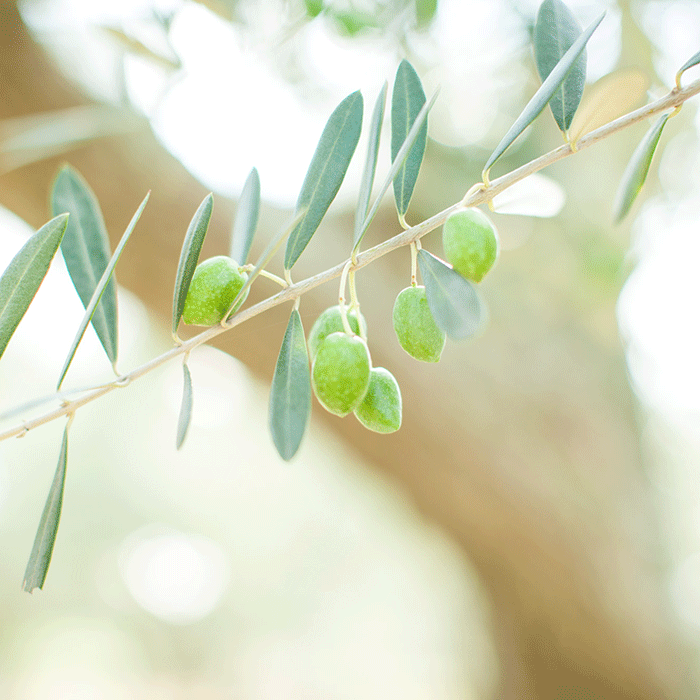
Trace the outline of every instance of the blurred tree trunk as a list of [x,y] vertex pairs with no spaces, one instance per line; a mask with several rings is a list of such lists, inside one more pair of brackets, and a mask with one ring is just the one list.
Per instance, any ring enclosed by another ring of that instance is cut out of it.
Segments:
[[[588,698],[656,700],[694,697],[690,675],[676,671],[687,654],[664,607],[661,538],[650,491],[641,468],[634,406],[613,316],[617,287],[572,300],[572,277],[556,273],[556,265],[569,263],[575,254],[550,223],[548,232],[514,252],[494,272],[487,290],[493,320],[484,337],[471,344],[450,344],[438,366],[419,366],[404,355],[386,328],[395,295],[408,281],[408,256],[399,252],[358,274],[368,319],[374,363],[394,369],[404,391],[404,428],[393,436],[372,435],[353,422],[323,415],[323,420],[379,470],[394,477],[412,496],[423,512],[452,535],[478,569],[492,600],[496,637],[502,665],[501,700]],[[147,189],[154,192],[118,270],[119,281],[165,318],[169,316],[174,273],[184,230],[206,192],[145,128],[134,134],[98,140],[71,153],[69,158],[97,191],[111,235],[118,238]],[[55,70],[26,32],[13,2],[0,0],[0,120],[83,104],[88,101]],[[0,175],[0,202],[37,228],[48,219],[47,193],[60,160],[53,158]],[[219,345],[266,379],[270,379],[289,310],[280,308],[219,339]],[[345,215],[330,220],[323,243],[302,257],[295,279],[342,260],[347,254]],[[218,197],[205,255],[224,252],[234,205]],[[304,298],[302,311],[307,327],[318,312],[333,302],[335,285]],[[262,214],[261,229],[272,232],[288,214],[267,208]],[[377,230],[395,231],[393,212],[376,223]],[[271,289],[261,282],[250,296],[255,301]]]

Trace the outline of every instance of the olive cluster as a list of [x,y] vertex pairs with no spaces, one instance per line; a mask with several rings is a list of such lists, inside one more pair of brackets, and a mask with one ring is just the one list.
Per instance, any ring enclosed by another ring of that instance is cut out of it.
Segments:
[[[352,412],[365,427],[378,433],[390,433],[399,429],[402,419],[402,397],[396,378],[387,369],[373,366],[367,343],[367,324],[359,309],[345,308],[336,305],[323,312],[312,326],[307,342],[313,391],[323,407],[334,415],[345,416]],[[475,209],[464,209],[452,214],[443,225],[443,246],[446,258],[457,272],[472,282],[480,282],[493,265],[498,255],[498,239],[495,227],[486,215]],[[236,261],[226,256],[217,256],[200,263],[194,273],[184,306],[183,319],[187,324],[210,326],[221,321],[248,278],[247,273]],[[447,337],[434,319],[425,287],[414,284],[398,293],[393,309],[393,326],[400,345],[411,357],[424,362],[439,362]],[[245,300],[247,291],[236,305],[237,309]]]
[[367,329],[365,319],[360,312],[347,311],[347,320],[351,333],[347,333],[343,321],[343,311],[340,306],[333,306],[322,313],[313,325],[308,338],[309,355],[312,362],[312,387],[317,398],[324,408],[334,414],[344,416],[352,412],[365,427],[378,433],[390,433],[400,429],[402,414],[402,401],[399,386],[393,375],[384,368],[372,366],[369,350],[365,338]]

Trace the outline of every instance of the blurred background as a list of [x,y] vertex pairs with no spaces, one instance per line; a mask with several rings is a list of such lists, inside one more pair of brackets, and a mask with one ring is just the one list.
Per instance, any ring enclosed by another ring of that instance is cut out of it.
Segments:
[[[6,698],[320,700],[379,698],[449,700],[688,699],[700,696],[700,384],[697,321],[700,193],[696,99],[667,125],[646,186],[626,223],[613,227],[611,210],[618,181],[647,124],[640,124],[552,167],[492,215],[502,239],[501,260],[480,287],[491,317],[479,339],[448,344],[439,365],[419,365],[402,351],[389,324],[394,298],[410,281],[410,256],[404,248],[357,273],[374,365],[389,367],[403,388],[404,424],[396,434],[381,437],[315,406],[310,430],[291,464],[278,459],[267,430],[267,397],[289,307],[259,316],[193,353],[194,417],[185,446],[174,450],[183,372],[178,361],[79,411],[71,428],[64,511],[45,590],[22,593],[21,580],[58,457],[63,424],[53,423],[0,447],[0,693]],[[485,160],[539,84],[529,41],[537,0],[133,0],[111,3],[70,0],[0,1],[0,261],[4,268],[31,232],[49,219],[48,192],[61,162],[72,163],[95,189],[114,243],[149,189],[152,197],[117,269],[120,307],[120,370],[125,371],[170,348],[169,319],[177,259],[188,222],[207,191],[215,192],[214,214],[203,257],[226,253],[237,197],[252,166],[260,171],[263,205],[254,256],[289,217],[324,123],[339,99],[361,88],[367,122],[377,93],[405,56],[414,64],[429,94],[439,84],[441,94],[430,119],[428,148],[407,221],[414,224],[459,200],[479,176]],[[582,27],[607,9],[606,18],[588,45],[588,81],[625,69],[610,98],[626,110],[667,93],[679,66],[699,50],[700,4],[691,0],[568,0]],[[83,310],[58,257],[0,364],[1,412],[51,394]],[[347,258],[362,162],[357,158],[326,220],[294,270],[297,280]],[[491,172],[495,177],[562,143],[548,110]],[[94,336],[86,335],[66,387],[110,381],[110,368]],[[338,296],[335,282],[304,296],[300,311],[306,328]],[[389,196],[367,235],[367,247],[400,231]],[[253,303],[277,290],[261,279],[249,295]],[[438,231],[423,239],[424,247],[441,256]],[[37,412],[29,408],[2,421],[8,426]],[[379,180],[390,164],[387,151],[380,158]]]

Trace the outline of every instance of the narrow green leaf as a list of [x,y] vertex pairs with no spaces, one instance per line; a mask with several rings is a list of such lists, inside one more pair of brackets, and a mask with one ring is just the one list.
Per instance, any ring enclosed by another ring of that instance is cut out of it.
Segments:
[[187,363],[183,363],[184,380],[182,401],[177,428],[176,445],[176,449],[179,450],[183,444],[190,424],[193,404],[193,390],[191,376]]
[[680,89],[680,80],[683,73],[690,68],[700,64],[700,52],[698,52],[689,59],[679,70],[676,75],[676,84]]
[[[52,211],[55,216],[65,211],[71,215],[61,245],[61,249],[70,276],[84,307],[86,308],[108,263],[110,255],[109,239],[97,198],[80,174],[70,166],[66,165],[59,172],[54,182],[51,199]],[[92,325],[111,363],[116,363],[118,348],[117,321],[117,296],[116,281],[113,277],[105,290],[92,318]]]
[[385,82],[376,101],[371,120],[367,153],[357,204],[353,242],[355,246],[359,243],[364,231],[362,227],[368,212],[370,198],[376,170],[386,97],[388,86]]
[[416,118],[410,131],[406,139],[394,160],[388,174],[387,175],[362,226],[357,242],[354,247],[354,252],[358,251],[361,240],[377,212],[385,194],[405,160],[412,146],[420,133],[429,113],[433,106],[438,96],[438,90],[436,90],[429,101],[425,104]]
[[25,244],[15,256],[0,278],[0,357],[3,354],[13,334],[28,308],[44,278],[65,232],[69,216],[68,214],[61,214],[40,228]]
[[140,217],[150,196],[150,191],[144,199],[128,225],[126,230],[118,244],[90,300],[63,367],[57,385],[57,392],[65,377],[80,342],[90,322],[96,307],[112,275],[120,256]]
[[285,460],[289,460],[296,454],[304,434],[311,411],[311,385],[308,355],[303,328],[299,313],[295,308],[290,317],[278,358],[271,388],[269,408],[269,422],[273,440],[279,454]]
[[418,262],[420,271],[426,290],[428,305],[438,327],[454,340],[462,339],[475,335],[482,325],[484,314],[481,302],[475,287],[458,273],[437,257],[422,249],[418,253]]
[[[544,0],[540,7],[534,29],[533,38],[536,62],[540,78],[544,81],[567,51],[581,34],[581,29],[573,14],[561,0]],[[553,116],[561,131],[566,134],[570,126],[581,99],[585,83],[586,73],[586,53],[585,48],[572,66],[567,76],[554,93],[549,103]]]
[[36,588],[42,589],[44,584],[51,559],[60,519],[61,513],[64,489],[67,459],[68,439],[68,425],[64,431],[60,454],[56,471],[41,518],[24,576],[23,589],[30,593]]
[[592,34],[597,28],[605,15],[605,12],[596,20],[581,34],[567,51],[547,77],[488,159],[484,167],[483,176],[487,178],[489,169],[525,129],[539,115],[565,79],[581,54]]
[[176,276],[173,300],[172,333],[176,334],[183,311],[185,302],[192,278],[198,262],[202,246],[208,229],[213,207],[213,196],[210,192],[204,199],[195,213],[188,227],[181,251]]
[[356,91],[344,99],[332,113],[324,129],[308,170],[296,206],[297,212],[305,208],[306,213],[289,237],[286,248],[284,267],[289,271],[296,262],[320,224],[322,219],[336,195],[345,176],[359,139],[362,125],[363,101],[360,92]]
[[618,190],[614,207],[614,213],[615,222],[619,223],[626,216],[645,182],[649,169],[663,129],[670,115],[669,112],[660,118],[648,131],[634,152],[623,174]]
[[[400,62],[396,75],[392,96],[391,118],[392,122],[391,151],[392,160],[396,159],[397,154],[405,141],[416,118],[426,101],[425,94],[420,79],[411,64],[405,59]],[[424,122],[418,135],[403,164],[394,180],[394,194],[399,217],[402,222],[410,202],[423,158],[427,139],[427,122]]]
[[246,264],[258,222],[260,202],[260,182],[257,169],[253,167],[247,179],[238,202],[231,242],[230,256],[241,265]]

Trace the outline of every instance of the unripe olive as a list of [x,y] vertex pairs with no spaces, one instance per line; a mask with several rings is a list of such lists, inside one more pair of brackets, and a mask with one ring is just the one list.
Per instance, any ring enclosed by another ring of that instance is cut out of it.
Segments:
[[[336,305],[328,308],[319,316],[313,325],[309,334],[308,341],[308,349],[309,355],[312,361],[315,356],[321,342],[331,333],[344,331],[341,314],[340,306]],[[366,337],[367,326],[364,316],[359,312],[352,312],[348,311],[347,316],[349,324],[353,332],[357,335],[362,335]]]
[[394,376],[387,370],[383,368],[371,368],[369,388],[363,400],[354,412],[359,421],[370,430],[380,433],[389,433],[397,431],[400,427],[402,418],[402,399],[398,384]]
[[[226,256],[217,256],[201,262],[197,267],[192,278],[184,306],[182,318],[186,324],[206,326],[211,326],[221,321],[238,293],[248,278],[247,273],[242,270],[236,261]],[[247,296],[247,290],[237,304],[236,308],[240,307]]]
[[496,261],[498,253],[498,238],[496,229],[488,217],[478,209],[470,208],[456,212],[449,216],[443,227],[443,246],[446,259],[465,278],[476,283],[480,282]]
[[429,309],[424,286],[411,286],[401,291],[397,297],[393,309],[393,325],[400,344],[407,353],[418,360],[428,362],[438,362],[444,347],[446,338],[444,332],[437,326]]
[[330,412],[340,416],[345,416],[356,408],[365,396],[369,385],[371,363],[367,344],[358,336],[352,336],[342,332],[336,332],[327,336],[319,346],[313,363],[312,374],[312,385],[316,396],[321,404]]

